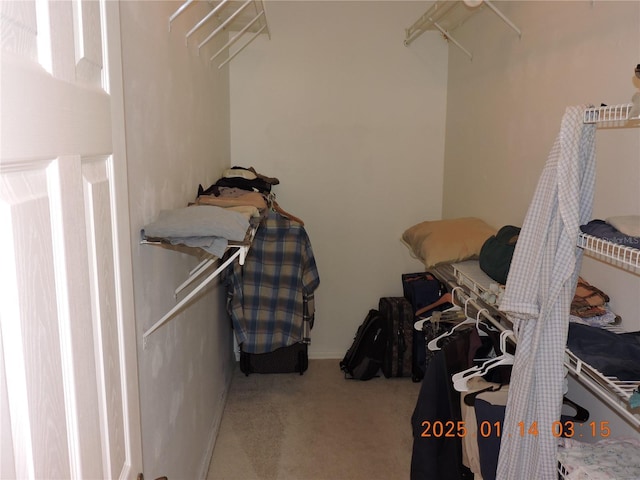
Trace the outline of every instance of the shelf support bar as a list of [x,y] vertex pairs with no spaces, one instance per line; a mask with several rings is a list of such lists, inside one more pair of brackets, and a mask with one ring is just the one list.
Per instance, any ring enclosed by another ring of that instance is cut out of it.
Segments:
[[188,278],[181,285],[176,288],[174,296],[177,298],[177,295],[185,288],[189,285],[217,260],[217,258],[213,258],[211,259],[207,259],[203,261],[195,268],[191,271]]
[[518,34],[520,39],[522,35],[521,30],[496,7],[492,3],[491,1],[487,0],[483,0],[484,5],[485,4],[505,22],[512,29]]
[[173,21],[189,6],[195,1],[193,0],[186,0],[178,9],[170,16],[169,21],[169,31],[171,31],[171,26]]
[[218,66],[218,69],[222,68],[223,66],[229,62],[234,58],[256,38],[264,31],[267,26],[265,24],[261,29],[256,32],[248,41],[228,58]]
[[[473,58],[472,54],[467,50],[446,30],[437,22],[445,18],[454,7],[463,2],[444,2],[441,4],[436,1],[429,10],[425,13],[410,27],[405,29],[405,36],[404,45],[408,46],[428,29],[433,26],[442,33],[445,39],[449,40],[460,49],[471,59]],[[522,35],[521,30],[508,18],[489,0],[483,0],[477,4],[483,3],[497,15],[513,30],[517,33],[520,39]],[[451,30],[456,29],[455,25]]]
[[469,60],[473,58],[473,54],[466,49],[454,38],[436,22],[433,22],[433,25],[444,35],[446,39],[451,41],[453,43],[469,57]]
[[438,19],[446,15],[455,5],[455,3],[445,4],[436,3],[426,12],[412,25],[408,28],[405,29],[405,38],[404,45],[408,46],[428,29],[428,26],[435,23],[432,16],[437,14],[436,19]]
[[224,51],[232,45],[257,21],[264,16],[264,11],[261,11],[253,20],[243,27],[241,31],[232,38],[217,52],[209,60],[212,61],[217,57]]
[[199,50],[214,37],[222,30],[240,14],[253,0],[246,0],[244,3],[218,27],[204,40],[198,45],[198,50]]
[[170,319],[186,304],[212,281],[237,258],[242,254],[243,251],[249,248],[244,246],[237,249],[229,258],[187,295],[171,309],[159,320],[146,331],[143,333],[143,349],[146,345],[147,337]]
[[223,7],[229,0],[222,0],[218,5],[203,18],[186,34],[186,43],[188,43],[188,39],[203,25]]

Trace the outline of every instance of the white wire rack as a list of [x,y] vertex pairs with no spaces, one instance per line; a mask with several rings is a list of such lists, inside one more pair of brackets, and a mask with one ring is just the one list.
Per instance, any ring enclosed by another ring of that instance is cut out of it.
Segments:
[[405,38],[404,42],[405,46],[409,45],[426,31],[433,30],[439,31],[446,39],[454,44],[461,50],[472,60],[473,55],[454,38],[451,33],[457,28],[461,26],[470,16],[482,10],[483,6],[486,6],[502,19],[505,23],[521,37],[521,33],[520,29],[488,0],[472,1],[466,1],[440,0],[433,3],[430,8],[409,27],[405,29]]
[[640,245],[636,248],[631,247],[615,243],[593,236],[581,232],[578,239],[578,247],[582,248],[589,255],[626,270],[636,273],[640,273]]
[[500,285],[488,276],[480,267],[478,261],[464,261],[453,265],[453,270],[456,280],[459,285],[465,285],[474,294],[478,296],[487,304],[497,307],[499,306],[499,302],[504,291],[504,286]]
[[593,367],[581,360],[568,349],[565,351],[565,365],[569,370],[581,383],[587,387],[602,400],[636,428],[640,428],[640,411],[637,409],[632,410],[630,407],[630,399],[634,391],[640,387],[640,379],[628,381],[624,381],[620,380],[615,377],[606,376]]
[[[565,364],[576,377],[615,410],[637,428],[640,428],[640,411],[630,409],[629,401],[633,392],[640,387],[640,379],[632,381],[621,381],[614,377],[607,377],[594,368],[583,362],[569,350],[566,351]],[[597,237],[581,233],[578,239],[578,247],[582,248],[586,254],[604,261],[610,264],[635,273],[640,273],[640,249],[617,244]],[[610,330],[615,331],[614,327],[609,327]],[[616,333],[620,333],[619,329]]]
[[[177,299],[179,293],[197,280],[201,279],[199,284],[198,284],[163,316],[144,332],[143,337],[143,348],[146,347],[148,337],[155,331],[167,322],[173,317],[182,309],[198,294],[227,268],[232,263],[237,259],[240,265],[244,265],[245,259],[257,230],[258,226],[257,224],[250,227],[244,242],[229,242],[227,251],[235,250],[225,259],[209,255],[190,271],[187,279],[175,289],[174,296]],[[139,244],[146,245],[155,245],[165,247],[176,250],[180,247],[175,245],[170,245],[163,241],[147,240],[141,240]],[[217,262],[221,263],[215,270],[206,277],[202,278],[203,274]],[[194,248],[200,252],[204,252],[200,248]],[[192,246],[187,249],[194,250]]]
[[[226,0],[215,2],[207,2],[214,7],[185,34],[185,42],[188,44],[190,38],[200,30],[207,26],[215,25],[214,29],[204,38],[199,41],[197,46],[199,54],[202,47],[211,41],[223,31],[233,31],[238,32],[232,37],[215,53],[208,59],[211,63],[230,48],[248,32],[253,32],[252,36],[243,44],[218,65],[219,69],[228,63],[261,34],[267,34],[270,40],[270,33],[266,17],[265,6],[263,0],[245,0],[241,2]],[[169,17],[169,31],[173,23],[189,6],[197,2],[193,0],[187,0]]]
[[569,473],[565,467],[561,462],[558,462],[558,478],[559,480],[563,480],[567,478],[567,476]]
[[630,122],[639,121],[633,102],[628,104],[596,107],[589,108],[585,110],[584,115],[583,122],[589,124],[601,124],[612,127],[619,126],[623,126]]
[[[565,366],[577,380],[587,387],[604,402],[636,428],[640,428],[640,409],[630,409],[630,398],[634,391],[640,387],[640,379],[629,381],[622,381],[614,377],[606,376],[567,349],[565,353]],[[465,292],[457,295],[462,299],[461,303],[465,305],[471,304],[478,311],[483,311],[483,316],[502,330],[512,328],[508,319],[503,313],[497,310],[497,306],[489,304],[479,296],[484,292],[489,292],[493,290],[486,281],[487,276],[483,272],[479,276],[474,271],[474,267],[468,264],[477,262],[463,262],[451,265],[451,273],[447,272],[444,267],[436,268],[434,272],[440,276],[451,285],[465,288]],[[622,334],[622,329],[618,327],[612,327],[608,329]]]
[[[578,380],[620,415],[637,428],[640,428],[640,408],[631,409],[630,404],[631,397],[635,391],[640,391],[640,380],[622,381],[614,377],[606,376],[588,364],[583,362],[567,348],[565,356],[565,365]],[[588,255],[628,271],[640,274],[640,245],[636,248],[622,245],[593,236],[581,232],[577,242],[578,247],[583,249]],[[640,125],[640,94],[635,94],[631,104],[596,107],[585,109],[583,122],[611,128]],[[569,469],[558,461],[558,478],[564,479],[569,477]],[[616,331],[617,327],[610,327],[609,330]]]

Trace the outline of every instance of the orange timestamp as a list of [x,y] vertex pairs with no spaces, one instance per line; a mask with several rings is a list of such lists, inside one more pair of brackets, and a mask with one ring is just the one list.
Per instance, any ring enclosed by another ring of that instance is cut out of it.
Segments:
[[[576,436],[580,437],[587,436],[606,438],[610,436],[611,432],[608,421],[581,423],[577,423],[573,421],[554,421],[551,426],[551,432],[554,437],[561,437],[570,438]],[[469,431],[464,421],[437,421],[424,421],[420,424],[423,429],[421,433],[421,437],[428,437],[461,438],[466,437]],[[477,425],[477,435],[484,438],[493,437],[499,437],[503,436],[502,422],[498,421],[493,422],[483,421]],[[525,436],[536,436],[540,433],[538,422],[534,421],[529,424],[522,422],[517,422],[517,431],[514,435]],[[576,426],[580,427],[580,433],[577,433]]]

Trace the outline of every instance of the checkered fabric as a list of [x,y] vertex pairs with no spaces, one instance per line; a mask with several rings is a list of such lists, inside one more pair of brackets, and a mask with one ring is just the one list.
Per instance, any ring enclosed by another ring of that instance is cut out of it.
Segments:
[[496,479],[501,480],[529,479],[542,480],[555,480],[557,476],[557,440],[553,435],[553,422],[560,419],[563,392],[564,358],[568,327],[570,304],[574,295],[582,258],[582,251],[576,247],[580,225],[588,222],[591,216],[595,178],[595,125],[582,123],[585,106],[573,106],[566,109],[559,132],[542,173],[524,222],[514,254],[500,308],[512,319],[518,341],[501,439],[501,447]]
[[276,212],[271,211],[258,228],[243,267],[237,262],[225,272],[225,278],[228,294],[227,308],[231,317],[238,344],[242,344],[243,351],[250,353],[266,353],[307,339],[314,317],[314,292],[320,281],[309,237],[303,226],[290,220]]

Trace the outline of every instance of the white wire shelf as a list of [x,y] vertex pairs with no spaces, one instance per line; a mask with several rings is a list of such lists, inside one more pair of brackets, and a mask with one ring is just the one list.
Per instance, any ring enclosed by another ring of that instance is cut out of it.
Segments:
[[624,126],[626,123],[640,120],[632,110],[634,106],[632,102],[628,104],[606,106],[587,108],[584,113],[583,122],[589,124],[603,124],[606,126]]
[[445,0],[436,0],[426,12],[421,16],[409,27],[405,29],[405,36],[404,45],[408,46],[421,35],[425,32],[436,30],[440,32],[444,38],[452,43],[462,51],[472,60],[473,54],[464,47],[451,35],[453,31],[467,21],[469,17],[482,10],[484,6],[488,7],[520,37],[522,34],[519,28],[508,18],[489,0],[471,1]]
[[630,409],[630,399],[634,391],[640,387],[640,379],[627,381],[620,380],[615,377],[606,376],[593,367],[583,361],[568,349],[565,351],[565,365],[574,376],[584,385],[590,388],[591,391],[601,398],[604,402],[615,410],[636,428],[640,428],[640,409]]
[[[174,295],[177,299],[178,294],[197,280],[201,279],[199,284],[196,286],[161,318],[145,331],[143,335],[143,348],[146,348],[147,338],[155,331],[171,319],[232,263],[237,259],[240,265],[244,265],[246,257],[259,226],[259,222],[251,225],[243,242],[229,242],[226,250],[229,252],[235,249],[227,258],[219,258],[209,254],[194,268],[190,271],[187,279],[175,289]],[[179,249],[181,245],[171,245],[163,241],[145,240],[141,240],[139,244],[150,245],[155,245],[175,249]],[[214,272],[202,279],[203,274],[215,263],[220,263]],[[196,247],[187,247],[188,249],[202,251],[202,250]]]
[[470,291],[477,295],[487,304],[493,306],[498,307],[504,290],[504,286],[499,284],[482,271],[477,261],[464,261],[459,263],[453,264],[453,270],[456,280],[459,285],[464,285],[468,287]]
[[[640,380],[622,381],[614,377],[607,377],[591,366],[583,362],[567,348],[565,355],[565,365],[574,376],[604,402],[637,428],[640,428],[640,408],[631,409],[630,402],[631,397],[635,391],[640,391]],[[580,232],[577,244],[582,249],[590,256],[634,273],[640,274],[640,249],[622,245]],[[595,107],[585,109],[583,120],[584,124],[596,124],[605,128],[626,127],[635,127],[640,126],[640,91],[633,96],[631,104]],[[569,478],[570,470],[559,461],[558,466],[558,479]],[[640,64],[636,68],[636,75],[639,76]],[[610,330],[614,331],[615,327],[611,327]]]
[[[198,56],[203,47],[222,32],[238,32],[229,39],[220,49],[209,58],[209,62],[213,62],[219,56],[230,52],[230,48],[248,32],[252,32],[252,36],[218,65],[218,69],[222,68],[260,35],[265,34],[271,39],[270,31],[267,22],[264,0],[245,0],[241,1],[221,0],[217,2],[209,1],[208,4],[213,8],[191,28],[185,35],[185,43],[188,43],[190,38],[197,32],[215,27],[205,38],[197,41]],[[195,0],[187,0],[169,17],[169,30],[171,30],[172,24],[189,6],[199,2]]]
[[[630,398],[634,391],[640,387],[640,379],[629,381],[622,381],[614,377],[609,377],[604,375],[596,369],[583,361],[566,348],[565,355],[565,366],[578,381],[591,390],[606,404],[629,422],[636,428],[640,428],[640,408],[632,409],[630,407]],[[453,274],[449,275],[449,279],[454,278],[456,285],[466,287],[469,291],[467,297],[471,296],[471,304],[475,307],[483,310],[487,313],[486,318],[495,317],[491,313],[495,313],[504,319],[504,313],[494,310],[498,307],[489,305],[480,298],[473,298],[477,295],[490,290],[485,281],[486,275],[474,276],[473,267],[466,266],[467,262],[452,265]],[[622,329],[616,326],[607,329],[618,333],[623,333]],[[434,273],[440,273],[443,277],[441,270],[436,268]],[[504,324],[500,325],[505,328]]]
[[636,273],[640,273],[640,248],[635,248],[615,243],[588,234],[580,233],[577,244],[581,248],[588,254],[593,257],[603,260],[611,264]]

